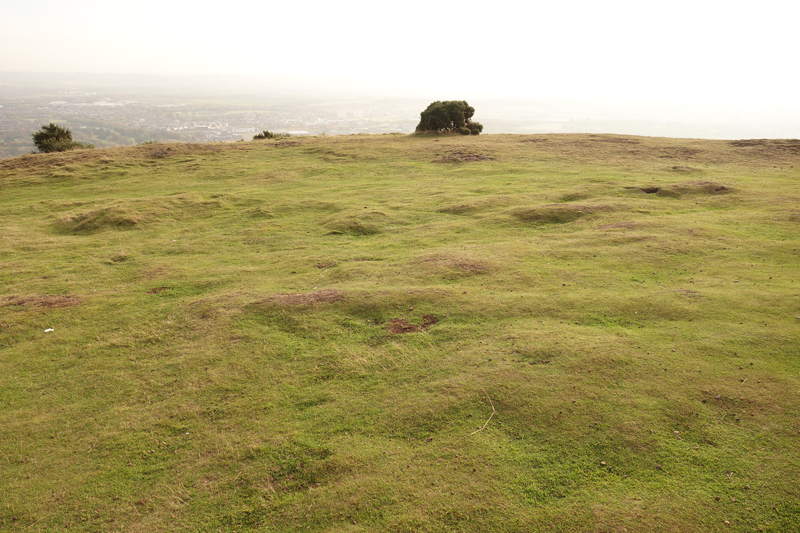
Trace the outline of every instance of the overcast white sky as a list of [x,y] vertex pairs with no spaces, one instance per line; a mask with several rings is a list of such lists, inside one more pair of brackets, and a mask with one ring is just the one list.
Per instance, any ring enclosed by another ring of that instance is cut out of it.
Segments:
[[331,78],[354,89],[374,89],[387,95],[407,94],[438,99],[488,97],[613,97],[646,100],[746,103],[759,102],[797,107],[800,3],[795,0],[746,2],[734,0],[678,0],[654,2],[622,0],[472,1],[409,0],[402,2],[347,0],[200,2],[171,0],[124,2],[101,0],[5,0],[0,17],[0,72],[65,72],[177,74],[246,74],[318,80],[320,84],[332,84]]

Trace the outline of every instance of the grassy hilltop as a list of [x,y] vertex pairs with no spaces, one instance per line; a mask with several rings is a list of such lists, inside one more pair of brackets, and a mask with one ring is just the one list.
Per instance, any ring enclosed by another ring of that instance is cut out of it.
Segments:
[[0,163],[0,531],[232,531],[547,532],[800,531],[800,141],[711,141],[595,135],[384,136],[310,138],[208,145],[159,145],[25,156]]

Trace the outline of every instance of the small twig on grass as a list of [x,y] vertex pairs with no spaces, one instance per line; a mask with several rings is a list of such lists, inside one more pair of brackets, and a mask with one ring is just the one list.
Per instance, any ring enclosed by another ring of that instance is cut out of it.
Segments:
[[747,379],[748,378],[744,378],[743,380],[742,378],[740,385],[743,385],[745,381],[746,383]]
[[476,430],[471,433],[470,434],[470,435],[474,435],[476,433],[481,431],[486,428],[489,422],[492,418],[496,412],[492,401],[488,394],[484,389],[481,389],[484,393],[489,401],[492,408],[492,412],[490,416],[484,424],[483,426]]
[[33,523],[27,526],[22,530],[25,531],[31,528],[41,521],[43,519],[41,518],[40,518]]

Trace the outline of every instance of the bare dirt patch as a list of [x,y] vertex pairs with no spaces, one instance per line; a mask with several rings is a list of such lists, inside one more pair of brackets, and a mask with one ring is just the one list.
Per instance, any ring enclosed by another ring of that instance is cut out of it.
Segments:
[[699,169],[691,167],[685,166],[672,166],[670,170],[677,172],[694,172],[699,171]]
[[169,290],[169,287],[161,286],[163,287],[160,287],[154,288],[148,291],[147,290],[147,294],[159,294],[168,290]]
[[46,308],[68,308],[77,305],[83,301],[83,297],[71,295],[13,295],[9,296],[0,297],[0,307],[23,307]]
[[329,289],[304,293],[282,294],[277,294],[256,303],[262,304],[267,303],[272,303],[284,306],[299,306],[312,305],[320,303],[332,303],[343,299],[345,294],[341,291]]
[[432,315],[424,315],[420,324],[416,325],[412,324],[406,319],[394,319],[386,323],[385,326],[391,335],[420,332],[426,330],[431,326],[439,322],[438,318]]
[[733,191],[733,188],[711,180],[693,180],[674,185],[641,187],[635,186],[625,186],[624,189],[649,194],[656,194],[662,197],[671,197],[676,198],[688,194],[708,194],[712,195],[725,194]]

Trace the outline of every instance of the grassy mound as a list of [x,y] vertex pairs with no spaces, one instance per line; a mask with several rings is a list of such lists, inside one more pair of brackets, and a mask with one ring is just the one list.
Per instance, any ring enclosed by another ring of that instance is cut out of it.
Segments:
[[800,231],[800,152],[795,141],[711,141],[592,135],[384,136],[310,138],[208,145],[161,145],[26,156],[0,162],[0,464],[0,529],[7,531],[733,531],[794,531],[800,529],[800,357]]

